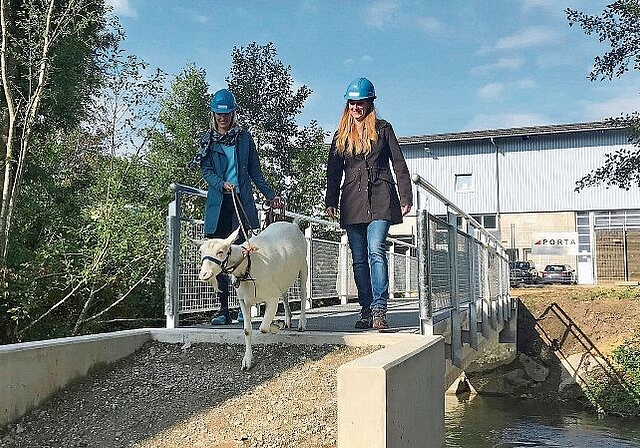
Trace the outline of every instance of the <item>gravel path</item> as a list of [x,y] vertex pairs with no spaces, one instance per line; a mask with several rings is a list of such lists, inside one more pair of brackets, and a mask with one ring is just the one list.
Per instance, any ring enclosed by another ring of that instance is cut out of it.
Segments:
[[254,360],[256,364],[248,373],[239,370],[244,349],[242,345],[194,344],[184,350],[180,344],[146,343],[134,354],[106,368],[92,372],[84,379],[71,385],[15,423],[0,431],[0,447],[5,448],[135,447],[140,448],[183,447],[231,448],[261,447],[331,448],[337,445],[336,369],[342,364],[375,351],[379,347],[350,347],[334,345],[314,346],[277,344],[254,346]]

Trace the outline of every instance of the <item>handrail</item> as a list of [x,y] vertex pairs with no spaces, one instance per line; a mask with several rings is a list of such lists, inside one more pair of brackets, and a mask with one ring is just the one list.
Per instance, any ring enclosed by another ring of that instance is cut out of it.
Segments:
[[[285,211],[285,216],[292,218],[297,218],[305,221],[323,225],[334,228],[340,229],[340,226],[338,222],[317,218],[288,211]],[[188,193],[203,197],[207,197],[207,191],[190,186],[177,183],[170,183],[170,189],[176,193]],[[413,248],[415,248],[415,245],[393,238],[387,238],[387,240],[396,244]],[[259,206],[261,204],[255,204]]]
[[429,192],[433,196],[440,200],[445,206],[452,209],[459,215],[463,217],[468,221],[471,222],[474,227],[484,235],[495,242],[500,247],[502,247],[500,240],[490,233],[475,219],[466,212],[460,208],[447,198],[434,186],[418,174],[414,173],[411,177],[414,184],[418,185]]
[[170,183],[170,189],[177,193],[190,193],[198,196],[205,197],[207,196],[207,191],[190,186],[176,183]]

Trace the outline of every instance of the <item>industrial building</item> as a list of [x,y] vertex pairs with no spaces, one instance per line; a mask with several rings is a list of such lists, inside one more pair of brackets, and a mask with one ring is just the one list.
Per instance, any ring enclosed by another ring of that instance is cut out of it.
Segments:
[[[487,229],[491,230],[508,250],[511,260],[531,260],[541,269],[548,264],[568,264],[576,268],[578,284],[640,282],[640,190],[636,185],[627,190],[616,187],[597,186],[576,191],[576,182],[591,171],[603,165],[606,155],[622,148],[632,148],[627,130],[605,122],[591,122],[574,124],[539,126],[406,137],[399,140],[411,173],[419,174],[459,207],[470,214]],[[412,229],[405,228],[394,231],[406,234],[414,233]],[[436,201],[429,201],[434,204],[430,210],[435,214],[447,211],[434,209]],[[430,206],[428,199],[422,195],[423,206]],[[406,220],[405,226],[413,226],[413,220]]]

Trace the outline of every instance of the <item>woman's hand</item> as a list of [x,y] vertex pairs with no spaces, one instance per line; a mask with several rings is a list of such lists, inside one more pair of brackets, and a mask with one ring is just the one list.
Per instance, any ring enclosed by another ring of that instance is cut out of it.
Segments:
[[282,200],[280,196],[275,196],[271,201],[271,207],[274,209],[281,209],[282,207]]
[[401,206],[401,208],[402,216],[406,216],[410,211],[412,207],[412,206],[408,204],[405,204]]
[[327,215],[332,219],[335,219],[337,216],[337,212],[336,207],[327,207],[326,210]]
[[225,181],[223,185],[223,189],[229,191],[233,191],[235,187],[234,185],[226,181]]

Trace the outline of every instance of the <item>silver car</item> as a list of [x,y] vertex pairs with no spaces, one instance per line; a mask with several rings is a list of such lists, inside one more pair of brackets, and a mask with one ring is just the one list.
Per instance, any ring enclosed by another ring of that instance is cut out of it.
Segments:
[[576,272],[574,268],[566,264],[550,264],[545,266],[544,270],[541,272],[542,282],[548,284],[556,283],[561,284],[576,284],[577,282]]

